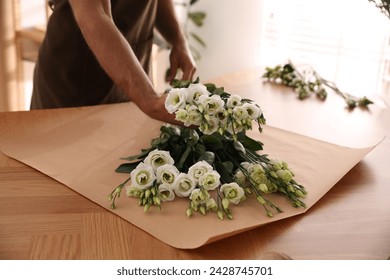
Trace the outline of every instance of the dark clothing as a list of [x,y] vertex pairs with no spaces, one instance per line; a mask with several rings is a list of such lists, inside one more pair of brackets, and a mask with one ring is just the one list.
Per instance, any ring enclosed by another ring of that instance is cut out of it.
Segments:
[[[41,46],[39,55],[34,74],[33,93],[31,103],[31,109],[73,107],[128,101],[128,97],[116,89],[112,81],[101,67],[87,45],[75,20],[68,0],[55,0],[53,12],[49,20],[45,38]],[[135,54],[146,72],[148,72],[153,36],[153,32],[158,0],[111,0],[112,16],[117,27],[129,42]]]

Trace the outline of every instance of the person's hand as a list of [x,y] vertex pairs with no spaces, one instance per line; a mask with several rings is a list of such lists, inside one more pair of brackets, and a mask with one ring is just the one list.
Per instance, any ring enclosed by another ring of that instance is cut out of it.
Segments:
[[182,71],[182,75],[181,80],[192,80],[194,75],[196,71],[196,65],[192,55],[187,44],[183,44],[179,45],[173,45],[170,55],[170,67],[169,72],[166,80],[170,83],[174,80],[177,74],[179,69]]

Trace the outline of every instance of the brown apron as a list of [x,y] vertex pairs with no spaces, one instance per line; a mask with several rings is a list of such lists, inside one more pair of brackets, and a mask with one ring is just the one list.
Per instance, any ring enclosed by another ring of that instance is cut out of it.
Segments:
[[[49,20],[45,38],[41,46],[38,60],[36,64],[34,74],[33,93],[31,101],[31,109],[74,107],[112,103],[129,101],[128,97],[119,90],[101,67],[88,47],[74,18],[68,0],[53,0],[53,12]],[[153,37],[153,31],[158,0],[111,0],[112,14],[115,24],[128,41],[146,73],[148,73]]]

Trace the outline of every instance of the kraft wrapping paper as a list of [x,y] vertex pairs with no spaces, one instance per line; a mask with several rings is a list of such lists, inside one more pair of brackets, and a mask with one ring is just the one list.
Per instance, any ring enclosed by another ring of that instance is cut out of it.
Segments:
[[249,199],[243,204],[232,207],[234,219],[220,221],[213,212],[205,216],[197,214],[190,218],[185,215],[188,204],[186,199],[177,199],[173,202],[164,203],[161,212],[153,208],[147,213],[143,213],[143,208],[138,206],[137,199],[121,196],[117,203],[117,209],[111,210],[107,197],[114,187],[121,183],[127,178],[126,174],[114,173],[115,168],[124,161],[119,158],[140,153],[140,149],[149,147],[151,139],[159,135],[159,129],[162,123],[151,119],[145,115],[132,103],[66,109],[46,110],[0,114],[0,150],[8,156],[22,162],[51,177],[143,230],[158,239],[173,247],[186,249],[195,248],[278,220],[305,213],[322,197],[375,146],[358,149],[339,146],[265,125],[263,133],[252,131],[248,134],[264,143],[264,151],[270,158],[286,160],[295,174],[295,179],[306,187],[309,194],[305,200],[307,208],[295,208],[282,196],[272,195],[271,200],[283,209],[284,213],[276,214],[272,219],[266,216],[263,209],[255,199]]

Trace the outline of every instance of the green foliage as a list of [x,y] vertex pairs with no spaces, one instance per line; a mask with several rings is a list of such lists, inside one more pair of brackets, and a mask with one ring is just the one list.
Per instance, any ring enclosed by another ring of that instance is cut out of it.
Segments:
[[196,26],[201,27],[203,26],[204,20],[206,18],[206,14],[205,12],[197,11],[195,12],[190,12],[188,13],[188,17]]

